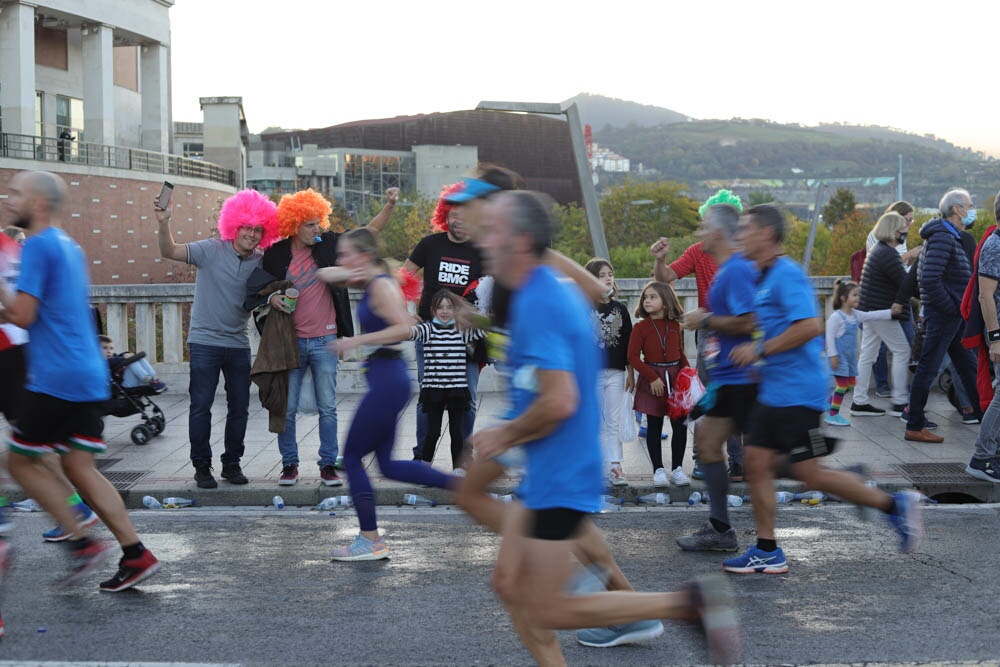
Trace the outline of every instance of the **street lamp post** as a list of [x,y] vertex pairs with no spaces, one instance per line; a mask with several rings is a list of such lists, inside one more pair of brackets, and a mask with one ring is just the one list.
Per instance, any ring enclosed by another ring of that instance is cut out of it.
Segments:
[[584,202],[584,206],[595,256],[606,258],[610,257],[599,208],[596,191],[592,179],[587,155],[582,123],[576,102],[565,105],[550,103],[528,103],[504,101],[482,101],[477,105],[476,110],[485,110],[556,115],[564,115],[567,121],[574,158]]

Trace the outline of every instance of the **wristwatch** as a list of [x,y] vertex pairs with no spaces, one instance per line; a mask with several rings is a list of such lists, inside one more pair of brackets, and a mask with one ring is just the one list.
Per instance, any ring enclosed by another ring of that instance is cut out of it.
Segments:
[[987,339],[990,343],[1000,341],[1000,328],[992,330],[986,332]]

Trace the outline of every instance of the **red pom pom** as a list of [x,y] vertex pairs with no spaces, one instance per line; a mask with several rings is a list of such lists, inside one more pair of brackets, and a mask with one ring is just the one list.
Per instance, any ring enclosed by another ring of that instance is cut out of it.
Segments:
[[406,300],[412,302],[418,302],[421,296],[423,286],[423,282],[415,273],[408,271],[404,268],[400,268],[397,273],[397,279],[401,287],[401,290]]

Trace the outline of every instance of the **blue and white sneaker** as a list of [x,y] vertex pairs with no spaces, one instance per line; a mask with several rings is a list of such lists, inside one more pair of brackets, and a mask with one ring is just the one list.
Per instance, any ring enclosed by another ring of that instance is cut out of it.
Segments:
[[578,631],[576,636],[578,643],[590,647],[606,648],[645,641],[658,637],[664,632],[663,623],[657,620],[643,620],[620,626],[613,626],[605,628],[592,628]]
[[389,549],[382,535],[377,541],[373,541],[359,533],[350,545],[333,550],[332,555],[332,559],[336,561],[364,561],[385,559],[389,557]]
[[783,574],[788,572],[788,567],[783,550],[779,547],[773,552],[764,551],[754,545],[741,555],[723,562],[724,571],[735,573],[750,573]]
[[850,426],[850,421],[838,413],[833,415],[827,414],[824,420],[826,424],[834,426],[846,427]]
[[[79,527],[84,528],[89,527],[97,523],[98,517],[86,504],[81,502],[75,505],[74,508],[79,518]],[[53,528],[43,533],[43,540],[47,542],[61,542],[67,540],[71,535],[58,525]]]
[[[604,648],[639,642],[657,637],[664,632],[663,624],[657,620],[644,620],[618,626],[584,629],[577,632],[577,641],[584,646]],[[605,591],[609,573],[595,563],[580,568],[576,571],[567,586],[567,591],[572,595],[586,595]]]
[[6,535],[13,530],[13,522],[11,518],[11,506],[6,504],[0,507],[0,536]]
[[894,493],[895,507],[893,513],[888,515],[889,522],[901,536],[901,542],[900,549],[902,553],[911,553],[917,549],[922,541],[924,533],[922,510],[921,502],[923,497],[916,491],[908,490]]

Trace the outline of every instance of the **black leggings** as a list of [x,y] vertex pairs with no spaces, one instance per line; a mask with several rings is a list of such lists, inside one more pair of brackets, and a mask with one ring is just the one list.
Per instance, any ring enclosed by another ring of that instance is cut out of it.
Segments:
[[429,463],[433,460],[437,442],[440,437],[443,415],[447,407],[449,422],[449,432],[451,440],[451,451],[453,468],[458,468],[461,462],[464,446],[463,420],[467,406],[461,406],[457,400],[445,402],[425,403],[423,407],[428,419],[427,430],[421,453],[422,460]]
[[[654,470],[664,467],[661,448],[661,436],[663,431],[664,417],[660,416],[647,415],[647,429],[646,440],[647,448]],[[670,420],[672,428],[671,444],[672,462],[670,470],[682,466],[686,449],[687,437],[687,429],[684,418]]]

